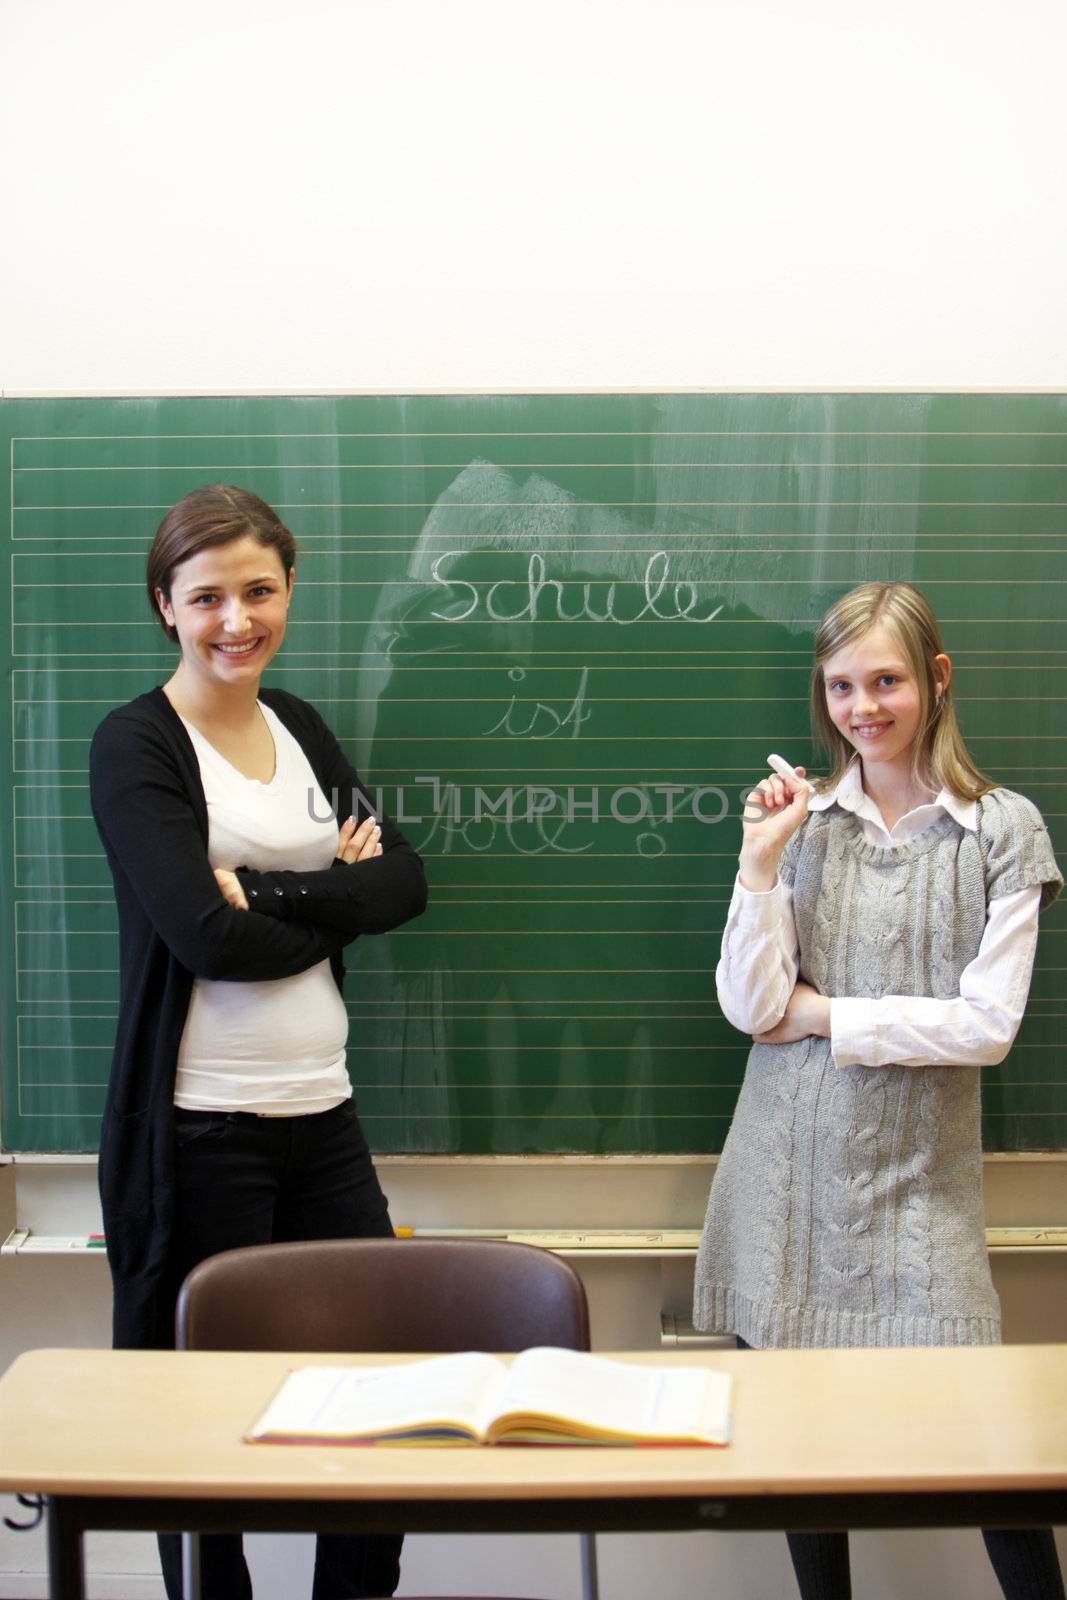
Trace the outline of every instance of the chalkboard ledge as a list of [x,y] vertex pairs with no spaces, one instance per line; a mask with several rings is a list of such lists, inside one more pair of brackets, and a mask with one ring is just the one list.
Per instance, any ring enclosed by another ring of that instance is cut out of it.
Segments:
[[[646,1240],[621,1233],[614,1239],[609,1231],[573,1232],[528,1229],[509,1234],[488,1228],[422,1229],[406,1230],[415,1237],[509,1240],[535,1245],[563,1256],[578,1259],[695,1259],[699,1240],[699,1230],[662,1230],[648,1235]],[[102,1235],[79,1236],[38,1234],[26,1228],[15,1228],[0,1243],[0,1256],[29,1255],[96,1255],[106,1260]],[[998,1254],[1067,1254],[1067,1227],[987,1228],[986,1234],[987,1249]]]
[[[640,1153],[608,1154],[568,1153],[504,1154],[418,1154],[377,1153],[374,1160],[378,1167],[452,1167],[501,1169],[510,1166],[526,1170],[538,1166],[550,1168],[570,1167],[618,1169],[628,1167],[702,1167],[712,1170],[718,1162],[718,1155],[705,1153],[644,1154]],[[13,1164],[63,1167],[96,1166],[97,1153],[0,1151],[0,1166]],[[1031,1166],[1049,1163],[1067,1165],[1067,1151],[984,1151],[983,1165]]]

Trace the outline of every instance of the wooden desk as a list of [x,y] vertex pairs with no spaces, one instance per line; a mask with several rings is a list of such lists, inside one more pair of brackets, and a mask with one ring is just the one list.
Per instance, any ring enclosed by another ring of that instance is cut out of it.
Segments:
[[0,1380],[0,1489],[48,1495],[51,1593],[56,1600],[82,1600],[81,1534],[95,1528],[294,1530],[530,1531],[1032,1524],[1067,1522],[1067,1345],[986,1349],[765,1352],[659,1352],[626,1359],[721,1366],[735,1373],[735,1442],[726,1449],[502,1448],[437,1450],[242,1444],[241,1437],[293,1365],[403,1359],[384,1357],[46,1350],[25,1353]]

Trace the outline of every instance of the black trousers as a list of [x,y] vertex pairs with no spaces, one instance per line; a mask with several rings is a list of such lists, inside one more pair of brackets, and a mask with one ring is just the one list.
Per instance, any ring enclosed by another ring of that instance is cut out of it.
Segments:
[[[198,1262],[227,1249],[269,1242],[392,1235],[387,1205],[352,1103],[347,1102],[324,1113],[290,1118],[263,1118],[248,1114],[175,1110],[176,1168],[176,1218],[167,1287],[174,1300],[185,1276]],[[401,1535],[320,1535],[317,1539],[312,1600],[356,1600],[393,1594],[398,1582]],[[202,1600],[251,1600],[252,1588],[239,1534],[205,1535],[201,1542]],[[159,1549],[168,1600],[181,1600],[180,1534],[160,1534]]]
[[[983,1529],[985,1546],[1006,1600],[1064,1600],[1064,1588],[1051,1528],[1033,1529]],[[851,1600],[851,1581],[847,1531],[787,1533],[787,1539],[801,1600]],[[738,1337],[738,1349],[753,1349]]]

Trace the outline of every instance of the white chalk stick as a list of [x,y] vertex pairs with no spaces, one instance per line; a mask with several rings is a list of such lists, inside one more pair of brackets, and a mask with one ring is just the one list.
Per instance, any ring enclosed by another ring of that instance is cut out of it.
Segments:
[[792,765],[781,756],[773,753],[767,756],[767,765],[780,776],[798,784],[804,784],[806,780],[800,775]]

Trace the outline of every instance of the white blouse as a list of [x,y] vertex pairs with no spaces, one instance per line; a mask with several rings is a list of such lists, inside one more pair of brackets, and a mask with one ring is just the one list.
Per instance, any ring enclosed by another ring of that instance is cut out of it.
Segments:
[[[195,978],[179,1051],[174,1103],[181,1108],[254,1112],[263,1115],[301,1115],[327,1110],[349,1098],[352,1091],[346,1068],[347,1013],[327,959],[289,977],[256,983]],[[198,759],[208,811],[208,858],[213,868],[320,870],[330,867],[337,848],[338,828],[302,748],[271,708],[259,702],[275,746],[275,775],[266,783],[244,776],[190,723],[184,722]]]
[[[1035,885],[991,900],[978,954],[961,974],[959,998],[944,999],[916,996],[831,998],[831,1054],[836,1065],[995,1065],[1005,1058],[1018,1031],[1027,999],[1036,948],[1041,889]],[[717,994],[724,1016],[740,1031],[753,1034],[771,1030],[783,1016],[799,973],[799,951],[790,890],[779,878],[772,889],[760,893],[745,888],[737,877],[723,935],[721,956],[716,973]],[[947,812],[964,828],[977,832],[977,806],[942,790],[933,801],[911,810],[889,830],[873,800],[863,791],[860,763],[854,761],[834,790],[809,798],[809,811],[824,810],[835,803],[859,817],[866,841],[884,847],[904,844]]]

